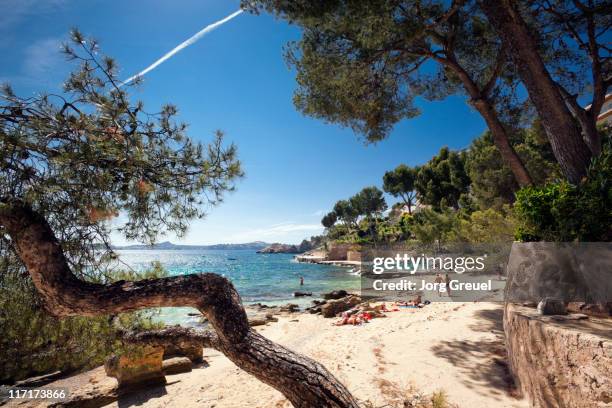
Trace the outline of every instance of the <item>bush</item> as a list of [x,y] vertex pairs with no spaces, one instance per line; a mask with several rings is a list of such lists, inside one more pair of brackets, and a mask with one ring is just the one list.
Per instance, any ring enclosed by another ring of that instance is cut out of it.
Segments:
[[561,242],[584,241],[612,241],[612,146],[609,139],[605,144],[601,155],[594,160],[589,168],[586,179],[580,185],[573,185],[565,181],[548,184],[542,187],[528,187],[517,191],[515,209],[519,224],[516,233],[516,239],[523,241],[557,241]]
[[456,230],[458,221],[456,213],[450,209],[446,209],[440,212],[429,209],[424,209],[413,215],[410,229],[415,239],[424,244],[431,244],[436,243],[440,244],[454,240],[455,235],[454,232]]
[[514,231],[516,227],[516,223],[509,205],[505,204],[498,210],[491,208],[484,210],[475,211],[463,218],[459,220],[459,224],[456,230],[457,240],[462,242],[479,243],[487,243],[512,242],[514,237]]
[[[113,316],[55,318],[44,311],[41,301],[28,275],[18,264],[11,254],[4,253],[0,258],[0,347],[0,383],[10,383],[35,375],[39,375],[55,371],[70,372],[91,368],[103,363],[106,357],[122,346],[116,335],[119,327],[134,329],[144,329],[154,327],[151,311],[142,311],[122,314],[113,319]],[[118,272],[110,274],[112,280],[130,280],[159,277],[163,276],[165,272],[158,265],[142,274],[131,272]]]

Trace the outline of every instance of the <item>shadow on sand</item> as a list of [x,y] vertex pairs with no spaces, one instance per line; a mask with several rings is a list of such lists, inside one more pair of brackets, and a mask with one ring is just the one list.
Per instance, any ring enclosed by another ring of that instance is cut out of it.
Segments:
[[491,333],[492,336],[478,340],[443,341],[433,346],[432,351],[437,357],[445,359],[458,368],[464,373],[461,380],[468,388],[472,388],[485,386],[493,396],[499,396],[505,394],[516,397],[518,394],[513,380],[507,365],[506,351],[504,343],[502,318],[504,313],[501,305],[488,309],[474,312],[479,323],[468,328],[474,332]]

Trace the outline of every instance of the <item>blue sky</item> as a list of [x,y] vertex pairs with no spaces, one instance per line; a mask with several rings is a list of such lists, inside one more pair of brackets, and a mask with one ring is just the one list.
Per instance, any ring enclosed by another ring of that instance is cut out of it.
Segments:
[[[401,163],[416,165],[427,161],[443,146],[463,148],[484,131],[485,125],[479,115],[466,105],[464,96],[454,96],[442,102],[418,102],[423,113],[418,117],[398,124],[388,139],[375,145],[364,145],[350,130],[302,116],[293,106],[294,76],[282,58],[282,45],[301,36],[299,30],[268,15],[255,16],[243,13],[146,75],[144,85],[134,94],[151,109],[168,101],[178,106],[182,120],[190,123],[190,136],[203,141],[209,140],[216,128],[226,132],[228,140],[237,144],[246,175],[221,206],[213,209],[206,219],[193,222],[190,232],[179,242],[196,244],[260,240],[295,243],[322,230],[319,218],[339,199],[348,197],[368,185],[381,186],[383,173]],[[4,0],[0,22],[1,82],[9,82],[22,96],[43,90],[58,90],[66,74],[67,65],[58,51],[71,27],[75,27],[99,40],[103,52],[117,59],[125,78],[137,73],[196,32],[238,9],[238,1],[218,0],[147,1]],[[114,243],[125,243],[120,236],[114,235]],[[162,239],[178,240],[171,236]]]

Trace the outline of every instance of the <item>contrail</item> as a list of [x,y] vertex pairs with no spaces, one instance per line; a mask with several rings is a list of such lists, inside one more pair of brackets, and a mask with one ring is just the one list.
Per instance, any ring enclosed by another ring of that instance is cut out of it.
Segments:
[[220,20],[207,26],[188,39],[177,46],[142,71],[122,82],[119,86],[122,86],[130,82],[139,77],[141,77],[152,70],[188,46],[192,45],[204,36],[218,27],[234,18],[244,11],[240,9],[221,20]]

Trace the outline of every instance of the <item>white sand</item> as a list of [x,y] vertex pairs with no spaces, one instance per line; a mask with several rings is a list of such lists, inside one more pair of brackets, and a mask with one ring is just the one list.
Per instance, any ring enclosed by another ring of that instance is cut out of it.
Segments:
[[[342,381],[356,397],[363,401],[369,400],[377,406],[392,402],[395,393],[409,387],[427,394],[444,389],[450,401],[460,407],[528,407],[526,400],[517,400],[510,395],[504,365],[499,363],[503,358],[503,334],[501,330],[501,305],[492,303],[435,303],[420,309],[403,309],[361,326],[331,327],[332,319],[325,319],[320,316],[302,314],[280,318],[278,322],[259,329],[265,336],[286,346],[320,361]],[[218,408],[259,407],[291,407],[280,393],[239,369],[219,352],[207,349],[204,354],[209,366],[195,369],[189,373],[168,376],[167,386],[146,390],[139,394],[125,397],[108,407],[140,406],[145,407],[214,407]]]

